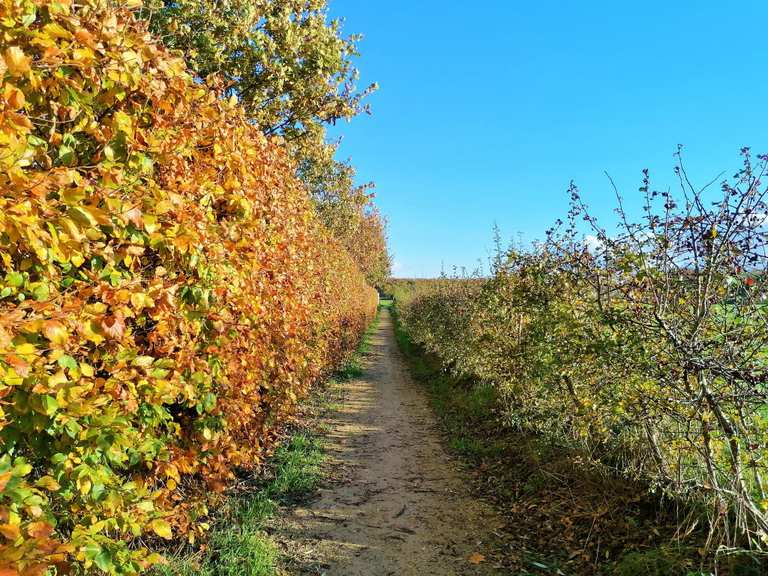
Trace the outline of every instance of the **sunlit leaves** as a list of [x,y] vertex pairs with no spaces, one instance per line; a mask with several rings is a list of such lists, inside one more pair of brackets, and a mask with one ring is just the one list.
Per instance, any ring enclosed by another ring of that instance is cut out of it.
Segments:
[[47,338],[54,344],[62,345],[68,340],[68,332],[64,324],[58,321],[48,320],[43,323],[42,332],[46,338]]
[[173,3],[149,1],[141,13],[168,46],[182,51],[191,69],[204,79],[215,74],[226,82],[231,105],[240,102],[248,115],[267,135],[284,135],[286,145],[297,166],[297,172],[311,193],[322,221],[350,252],[371,283],[381,283],[388,277],[390,265],[383,219],[375,209],[368,186],[358,186],[354,181],[354,171],[349,164],[334,160],[336,145],[326,143],[325,126],[369,110],[364,98],[376,89],[376,84],[358,92],[355,85],[359,74],[352,64],[359,36],[342,37],[341,21],[327,19],[327,1],[265,0],[233,0],[219,1],[183,0]]
[[150,523],[150,527],[154,533],[162,538],[167,539],[172,539],[172,532],[170,524],[162,519],[155,519]]
[[4,53],[4,62],[9,74],[14,77],[19,77],[31,71],[31,57],[25,54],[21,48],[17,46],[9,46]]
[[0,407],[0,566],[35,575],[55,563],[60,571],[103,571],[115,574],[134,574],[158,560],[145,546],[176,536],[195,541],[204,536],[206,510],[239,468],[257,467],[277,425],[292,414],[309,385],[345,355],[370,318],[377,299],[349,255],[319,223],[305,189],[295,178],[292,160],[278,142],[269,141],[219,85],[196,84],[180,60],[153,42],[126,6],[21,1],[0,8],[4,33],[0,42]]

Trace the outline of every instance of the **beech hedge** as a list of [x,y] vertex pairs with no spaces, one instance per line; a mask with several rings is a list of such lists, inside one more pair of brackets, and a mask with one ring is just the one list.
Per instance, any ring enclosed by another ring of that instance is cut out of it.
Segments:
[[280,141],[267,139],[221,86],[202,84],[187,71],[182,60],[165,50],[133,15],[138,3],[118,5],[100,0],[6,0],[0,8],[0,526],[0,575],[96,571],[131,575],[161,560],[155,544],[181,535],[193,541],[205,532],[208,510],[238,471],[258,467],[280,423],[291,417],[309,386],[350,352],[373,315],[378,299],[348,254],[321,225]]

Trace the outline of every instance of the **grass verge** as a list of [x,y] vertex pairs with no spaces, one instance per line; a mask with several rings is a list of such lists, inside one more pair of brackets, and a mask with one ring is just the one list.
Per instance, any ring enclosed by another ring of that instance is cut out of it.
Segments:
[[360,376],[363,370],[362,359],[370,349],[371,337],[378,325],[378,315],[365,334],[357,350],[326,383],[315,391],[307,404],[306,412],[300,422],[287,431],[285,439],[279,444],[259,475],[248,478],[230,492],[223,505],[216,513],[205,545],[195,550],[183,545],[175,554],[167,554],[168,564],[154,568],[152,576],[277,576],[281,574],[281,555],[277,544],[267,532],[268,522],[284,508],[303,502],[313,495],[324,476],[322,465],[325,457],[322,436],[324,431],[318,423],[323,413],[335,409],[331,395],[325,394],[334,384]]
[[323,459],[322,441],[306,431],[297,431],[278,447],[265,469],[265,473],[233,492],[218,511],[205,547],[195,551],[185,550],[168,558],[169,563],[154,570],[157,576],[273,576],[278,574],[279,555],[277,547],[265,530],[267,522],[276,514],[280,507],[301,501],[313,493],[321,478],[320,465]]

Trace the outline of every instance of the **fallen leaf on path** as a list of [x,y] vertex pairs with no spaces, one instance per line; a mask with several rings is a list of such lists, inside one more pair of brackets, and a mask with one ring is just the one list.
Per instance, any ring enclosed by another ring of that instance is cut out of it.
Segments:
[[477,565],[484,561],[485,560],[485,556],[484,555],[477,552],[476,552],[469,556],[468,561],[473,564]]

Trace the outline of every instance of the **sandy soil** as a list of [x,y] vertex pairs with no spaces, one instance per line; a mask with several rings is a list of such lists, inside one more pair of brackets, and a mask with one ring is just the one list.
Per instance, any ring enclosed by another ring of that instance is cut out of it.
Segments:
[[324,423],[327,430],[328,469],[331,479],[311,504],[295,509],[275,527],[274,537],[282,543],[290,560],[289,574],[363,575],[370,576],[484,575],[502,573],[491,561],[491,549],[503,522],[490,505],[471,497],[468,477],[442,447],[439,431],[424,392],[410,377],[395,341],[389,312],[384,310],[365,362],[363,376],[342,384],[342,399]]

